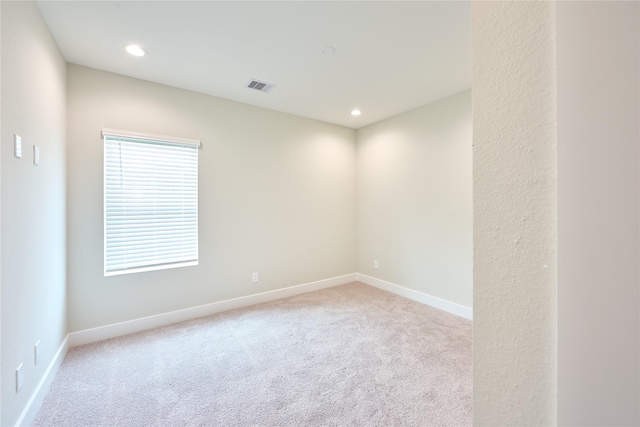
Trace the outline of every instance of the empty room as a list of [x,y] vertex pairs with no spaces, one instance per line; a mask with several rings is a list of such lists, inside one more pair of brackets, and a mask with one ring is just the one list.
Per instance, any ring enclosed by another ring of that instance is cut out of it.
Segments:
[[[172,425],[269,426],[360,425],[632,425],[640,423],[640,289],[638,272],[640,223],[639,83],[640,9],[636,2],[431,2],[1,1],[0,290],[0,426]],[[604,216],[610,218],[605,232],[596,231]],[[597,37],[590,29],[595,21],[602,30]]]

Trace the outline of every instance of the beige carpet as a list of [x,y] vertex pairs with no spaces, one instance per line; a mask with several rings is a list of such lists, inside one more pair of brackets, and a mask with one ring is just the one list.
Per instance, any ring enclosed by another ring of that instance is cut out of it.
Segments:
[[471,426],[472,393],[471,322],[357,282],[319,291],[71,349],[63,363],[34,424],[38,426],[385,426]]

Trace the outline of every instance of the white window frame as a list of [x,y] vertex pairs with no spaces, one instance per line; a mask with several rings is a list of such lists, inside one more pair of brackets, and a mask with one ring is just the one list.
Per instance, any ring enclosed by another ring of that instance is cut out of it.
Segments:
[[[197,150],[202,149],[202,145],[199,140],[180,138],[136,132],[111,129],[102,129],[101,138],[103,141],[104,163],[103,172],[103,203],[104,249],[103,256],[105,277],[140,272],[166,269],[198,265],[199,256],[198,249],[198,179],[196,179],[195,190],[196,197],[195,210],[196,225],[195,244],[195,254],[192,247],[188,254],[188,259],[176,261],[161,263],[151,261],[147,264],[130,267],[125,266],[121,268],[108,270],[113,267],[108,265],[107,258],[109,253],[108,249],[107,202],[108,204],[107,191],[107,140],[121,140],[125,142],[137,144],[141,147],[145,144],[159,146],[166,145],[166,146],[195,148]],[[196,177],[198,174],[198,154],[196,150]]]

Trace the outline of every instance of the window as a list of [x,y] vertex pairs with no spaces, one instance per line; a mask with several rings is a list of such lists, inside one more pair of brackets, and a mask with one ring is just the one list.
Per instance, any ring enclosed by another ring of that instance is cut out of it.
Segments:
[[150,135],[104,129],[101,134],[104,140],[104,276],[192,265],[198,265],[198,157],[199,141]]

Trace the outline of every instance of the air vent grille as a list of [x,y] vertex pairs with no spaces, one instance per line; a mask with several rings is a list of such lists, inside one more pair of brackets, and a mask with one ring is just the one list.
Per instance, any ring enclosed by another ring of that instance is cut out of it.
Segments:
[[246,87],[260,91],[266,93],[270,92],[275,86],[275,85],[254,79],[252,79],[246,86]]

